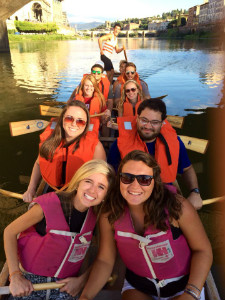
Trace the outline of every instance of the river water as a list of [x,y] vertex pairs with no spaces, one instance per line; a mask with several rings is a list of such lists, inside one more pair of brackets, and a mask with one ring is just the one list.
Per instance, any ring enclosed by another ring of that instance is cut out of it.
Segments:
[[[99,52],[97,39],[90,40],[37,42],[16,42],[10,44],[11,54],[0,54],[0,146],[0,188],[20,193],[26,190],[26,177],[31,174],[32,167],[38,152],[39,132],[11,138],[8,123],[14,121],[40,119],[39,104],[46,100],[67,101],[75,86],[79,84],[83,74],[89,72],[90,68],[99,58]],[[215,39],[212,43],[207,40],[196,41],[141,39],[119,39],[119,45],[126,44],[128,60],[135,63],[140,77],[148,83],[151,96],[155,97],[167,94],[165,100],[169,115],[185,116],[183,129],[177,130],[178,134],[186,135],[211,140],[205,155],[189,151],[189,156],[197,173],[202,197],[204,199],[220,196],[214,185],[211,183],[213,178],[212,171],[215,155],[214,150],[219,138],[210,131],[211,125],[223,113],[223,89],[225,64],[224,53],[220,42]],[[224,231],[219,221],[225,217],[222,211],[223,204],[205,206],[201,211],[200,215],[212,243],[215,256],[213,272],[221,293],[225,294],[222,288],[220,270],[222,261],[218,253],[224,248]],[[20,200],[3,198],[0,203],[0,230],[1,234],[6,224],[27,208]],[[123,53],[113,56],[114,69],[119,70],[119,61],[124,58]],[[1,244],[1,251],[0,262],[4,260],[3,248]],[[185,194],[187,192],[180,181]]]

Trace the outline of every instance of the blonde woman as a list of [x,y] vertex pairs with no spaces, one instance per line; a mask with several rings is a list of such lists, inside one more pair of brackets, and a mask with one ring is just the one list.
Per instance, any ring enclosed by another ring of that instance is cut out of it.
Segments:
[[[34,299],[46,299],[46,293],[50,294],[48,299],[73,299],[79,293],[85,282],[88,274],[88,269],[83,275],[78,274],[92,238],[97,216],[100,211],[102,203],[111,192],[114,180],[114,172],[110,166],[102,160],[93,160],[84,164],[76,173],[70,182],[67,191],[58,193],[52,192],[41,196],[37,198],[32,202],[28,211],[9,225],[4,232],[4,243],[6,256],[9,268],[10,280],[10,290],[14,299],[21,299],[25,300]],[[40,283],[54,281],[58,281],[65,284],[60,290],[56,289],[50,292],[42,291],[33,291],[33,283]]]

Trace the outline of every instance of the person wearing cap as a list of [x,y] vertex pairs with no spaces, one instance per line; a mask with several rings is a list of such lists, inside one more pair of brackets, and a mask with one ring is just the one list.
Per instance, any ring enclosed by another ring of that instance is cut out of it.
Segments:
[[124,50],[125,50],[125,46],[123,44],[123,47],[119,48],[118,47],[117,37],[121,29],[121,25],[119,23],[115,23],[113,33],[110,33],[103,36],[99,38],[98,42],[99,44],[101,59],[104,63],[104,70],[106,71],[108,79],[109,79],[110,83],[112,83],[114,72],[114,68],[111,59],[113,52],[114,48],[117,54]]
[[196,173],[190,161],[184,144],[166,119],[166,104],[161,100],[146,99],[139,105],[136,116],[118,117],[117,121],[119,133],[119,137],[113,143],[109,151],[107,160],[114,168],[117,171],[120,162],[125,156],[125,155],[133,150],[141,150],[154,156],[161,169],[161,178],[164,183],[171,184],[176,182],[177,173],[181,174],[183,180],[190,192],[188,198],[187,198],[196,209],[200,209],[202,206],[202,199],[200,195]]

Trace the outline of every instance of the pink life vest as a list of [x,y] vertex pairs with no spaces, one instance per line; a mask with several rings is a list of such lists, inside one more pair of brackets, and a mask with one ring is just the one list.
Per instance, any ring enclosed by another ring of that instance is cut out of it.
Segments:
[[76,276],[79,271],[87,251],[90,245],[96,221],[96,217],[91,208],[88,211],[80,233],[71,232],[68,224],[67,223],[62,210],[60,200],[54,192],[52,192],[36,198],[34,202],[39,204],[43,210],[46,220],[46,235],[42,236],[37,233],[34,226],[21,233],[18,240],[18,247],[19,259],[23,268],[27,271],[37,275],[61,278],[66,278],[70,276]]
[[115,238],[120,255],[127,268],[139,276],[146,277],[150,279],[156,279],[160,280],[157,286],[165,286],[167,279],[176,279],[189,273],[191,257],[191,251],[184,236],[180,235],[178,239],[174,240],[173,239],[172,233],[170,228],[165,232],[154,229],[151,225],[147,228],[143,236],[138,235],[135,231],[133,226],[132,221],[128,207],[126,207],[123,216],[114,223],[115,234]]

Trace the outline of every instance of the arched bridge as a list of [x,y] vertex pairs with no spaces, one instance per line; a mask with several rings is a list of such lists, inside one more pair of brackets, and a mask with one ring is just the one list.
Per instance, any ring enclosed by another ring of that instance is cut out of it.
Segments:
[[0,52],[9,52],[9,45],[7,31],[6,22],[7,18],[8,18],[18,10],[31,1],[32,0],[0,0]]

